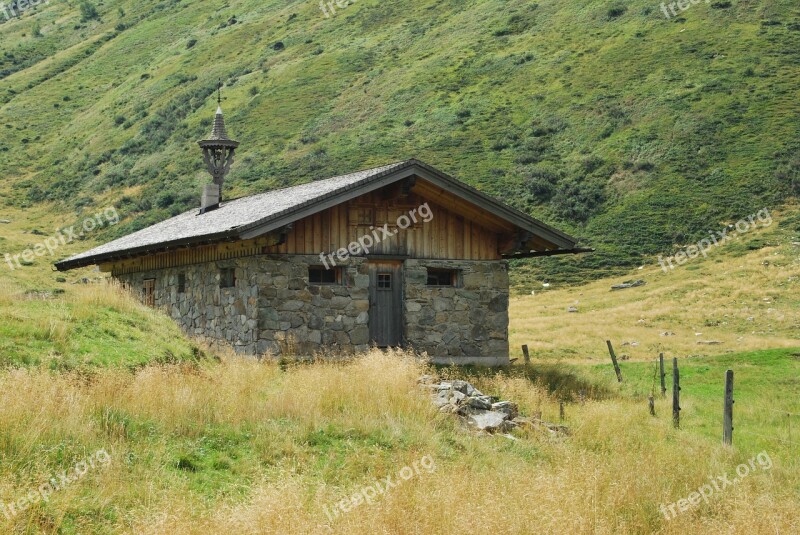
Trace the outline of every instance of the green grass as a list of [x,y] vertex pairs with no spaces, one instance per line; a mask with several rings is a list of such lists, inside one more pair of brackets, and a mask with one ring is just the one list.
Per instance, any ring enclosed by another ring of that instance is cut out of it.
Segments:
[[[127,233],[196,205],[204,175],[194,142],[210,130],[215,83],[222,78],[229,131],[243,143],[228,183],[229,195],[241,195],[416,156],[517,207],[568,230],[599,250],[594,256],[526,263],[553,280],[579,281],[611,274],[640,262],[641,255],[665,252],[767,206],[772,209],[800,191],[800,164],[795,126],[800,108],[793,93],[798,81],[797,57],[784,52],[800,46],[800,12],[792,0],[780,0],[765,7],[741,2],[722,9],[701,3],[669,22],[651,0],[634,0],[612,16],[608,2],[594,0],[578,5],[551,0],[514,6],[500,0],[462,1],[362,0],[326,20],[315,2],[236,0],[224,4],[143,1],[96,5],[101,17],[83,22],[76,3],[52,2],[0,26],[0,120],[4,202],[44,212],[46,200],[61,207],[60,224],[71,223],[85,210],[116,204],[125,218],[123,224],[97,235],[103,239]],[[42,37],[32,36],[35,23]]]
[[[713,440],[721,440],[723,399],[726,369],[734,370],[734,438],[736,446],[743,451],[786,449],[789,453],[800,451],[800,399],[797,395],[800,385],[800,347],[793,349],[776,349],[697,358],[679,358],[681,394],[681,428],[687,432],[695,433]],[[575,403],[580,391],[585,390],[589,398],[609,399],[618,397],[639,400],[642,411],[647,411],[647,397],[655,391],[657,419],[672,419],[672,359],[665,359],[667,395],[661,398],[660,378],[655,374],[657,362],[619,362],[624,382],[618,385],[610,359],[605,364],[535,364],[532,368],[531,378],[545,382],[556,395]]]
[[75,296],[94,288],[71,289],[67,297],[39,298],[24,294],[16,294],[0,301],[0,314],[4,318],[0,325],[0,367],[44,365],[61,370],[115,366],[135,367],[154,362],[195,361],[206,357],[196,344],[188,340],[170,318],[132,302],[121,304],[95,304],[74,300]]

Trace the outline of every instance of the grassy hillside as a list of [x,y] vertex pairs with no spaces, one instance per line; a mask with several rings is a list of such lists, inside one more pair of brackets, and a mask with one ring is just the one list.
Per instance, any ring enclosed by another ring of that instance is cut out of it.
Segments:
[[[63,228],[114,206],[122,218],[17,267],[0,265],[0,533],[451,533],[465,530],[492,533],[792,533],[800,530],[800,468],[797,463],[800,251],[798,105],[800,10],[792,0],[699,3],[669,22],[650,0],[516,3],[499,0],[359,0],[326,19],[315,2],[252,0],[218,2],[53,0],[9,21],[0,19],[0,254],[33,249]],[[350,362],[299,364],[242,360],[184,337],[172,320],[103,282],[89,269],[64,274],[51,271],[52,261],[195,206],[205,177],[195,144],[211,127],[216,82],[222,78],[229,131],[243,143],[229,184],[229,195],[240,195],[415,156],[581,237],[599,253],[572,259],[514,263],[510,334],[513,352],[526,342],[535,357],[531,370],[430,369],[407,355],[375,353]],[[483,392],[518,402],[523,413],[557,422],[562,399],[571,436],[557,439],[524,430],[512,436],[477,437],[434,409],[415,384],[425,372],[470,379]],[[653,259],[767,207],[776,221],[664,274]],[[659,352],[681,359],[683,428],[670,424],[670,401],[657,396],[655,418],[648,415],[645,398],[653,389],[653,360]],[[687,498],[713,476],[730,475],[760,454],[771,461],[690,511],[668,521],[659,507]],[[339,502],[425,458],[434,464],[375,500],[334,518],[326,514]],[[737,371],[734,448],[721,448],[719,423],[724,371]],[[72,476],[84,460],[86,473],[15,515],[7,507],[65,471]],[[621,362],[625,383],[616,384],[604,349],[606,338],[631,360]],[[610,285],[638,277],[647,285],[611,293]],[[613,275],[578,287],[564,284]]]
[[[97,284],[101,274],[88,269],[67,273],[54,272],[51,265],[53,257],[46,254],[28,262],[20,259],[20,265],[0,258],[0,367],[19,366],[42,366],[60,370],[85,370],[105,366],[119,366],[134,367],[153,362],[172,362],[201,359],[207,357],[196,343],[187,339],[176,324],[168,317],[142,305],[133,297],[108,284]],[[15,209],[5,212],[12,222],[0,224],[0,248],[16,252],[34,248],[52,236],[62,216],[52,207],[43,211]],[[55,248],[57,254],[70,254],[82,250],[93,242],[88,233],[86,238]]]
[[[752,230],[708,251],[706,257],[700,256],[664,272],[656,258],[645,259],[642,267],[613,278],[603,279],[578,287],[551,283],[521,266],[511,267],[517,295],[511,299],[510,343],[513,356],[521,357],[521,344],[528,344],[535,359],[584,361],[609,359],[605,340],[612,340],[618,353],[634,360],[651,359],[663,352],[669,357],[702,356],[773,347],[795,347],[800,345],[800,213],[793,207],[783,213],[774,212],[772,224]],[[613,291],[610,286],[637,279],[645,281],[645,286]]]
[[124,366],[134,367],[156,362],[174,362],[206,358],[205,353],[194,343],[186,339],[172,319],[141,305],[132,297],[104,284],[82,284],[69,290],[65,297],[59,295],[67,292],[67,288],[55,288],[53,293],[35,290],[24,292],[7,285],[0,286],[0,315],[4,319],[0,325],[0,367],[41,366],[63,370]]
[[106,237],[137,229],[197,204],[201,184],[206,181],[194,142],[207,134],[214,109],[213,94],[218,79],[222,78],[229,131],[243,143],[229,186],[230,194],[240,195],[413,156],[417,156],[518,207],[577,234],[600,251],[564,268],[544,263],[552,277],[571,280],[600,276],[640,262],[640,254],[668,251],[721,224],[781,203],[799,192],[798,98],[800,8],[791,0],[762,4],[743,1],[700,3],[669,21],[650,0],[516,3],[502,1],[360,0],[327,19],[315,2],[233,0],[222,3],[142,0],[97,3],[54,0],[0,25],[0,152],[1,194],[5,207],[28,207],[41,213],[54,202],[65,225],[89,211],[116,204],[124,223],[105,232]]

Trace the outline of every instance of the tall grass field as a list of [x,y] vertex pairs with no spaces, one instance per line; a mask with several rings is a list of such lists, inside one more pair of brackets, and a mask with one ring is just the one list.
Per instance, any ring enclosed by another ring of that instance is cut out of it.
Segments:
[[[259,360],[240,358],[221,348],[186,339],[167,318],[143,306],[118,287],[105,283],[69,284],[63,295],[31,295],[8,281],[0,299],[3,315],[4,368],[0,372],[0,531],[11,533],[446,533],[465,529],[501,533],[795,533],[800,527],[800,469],[798,465],[800,348],[753,350],[709,346],[709,355],[679,355],[682,390],[681,428],[673,427],[670,394],[662,398],[654,367],[656,354],[645,350],[620,364],[624,381],[621,385],[601,352],[604,336],[617,319],[593,322],[598,350],[569,358],[536,350],[530,368],[518,362],[504,370],[428,366],[418,354],[374,351],[362,357],[332,361]],[[452,415],[439,413],[418,381],[425,374],[470,380],[482,392],[519,403],[521,414],[568,426],[568,435],[519,428],[508,434],[482,435],[466,428]],[[734,446],[721,445],[724,373],[735,369]],[[582,288],[557,290],[545,298],[562,301]],[[582,353],[580,338],[565,338],[558,345]],[[655,392],[655,417],[649,414],[646,397]],[[516,304],[511,325],[525,325]],[[620,332],[632,338],[642,327],[636,324]],[[659,293],[657,285],[626,290]],[[677,313],[668,326],[692,319]],[[579,327],[588,337],[588,322]],[[562,321],[575,317],[564,311]]]

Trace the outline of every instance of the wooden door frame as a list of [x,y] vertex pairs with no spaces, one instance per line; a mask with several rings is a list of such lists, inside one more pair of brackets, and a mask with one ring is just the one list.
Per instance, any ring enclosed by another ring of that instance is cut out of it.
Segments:
[[[403,347],[405,343],[404,328],[404,297],[405,293],[404,282],[404,264],[403,260],[376,259],[368,259],[367,263],[370,280],[368,289],[369,293],[369,343],[378,347]],[[394,309],[391,315],[396,316],[397,338],[397,345],[378,345],[375,340],[374,336],[375,304],[376,295],[379,290],[377,286],[377,280],[382,266],[387,272],[391,270],[392,275],[396,275],[392,288],[394,295],[393,303]],[[375,269],[375,276],[373,280],[373,266]]]

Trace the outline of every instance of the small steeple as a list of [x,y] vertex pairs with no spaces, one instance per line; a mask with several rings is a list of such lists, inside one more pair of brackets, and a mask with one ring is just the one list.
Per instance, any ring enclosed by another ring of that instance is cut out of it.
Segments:
[[218,104],[211,134],[209,140],[229,140],[225,127],[223,114],[221,106],[221,91],[222,83],[219,79],[218,86],[218,94],[217,98]]
[[225,126],[224,121],[223,113],[220,104],[218,106],[215,117],[211,134],[208,140],[222,140],[229,141]]
[[213,184],[204,188],[201,214],[218,207],[222,199],[222,188],[225,177],[228,173],[234,161],[235,149],[239,146],[239,142],[230,139],[225,128],[224,119],[221,107],[221,80],[218,86],[218,105],[210,138],[197,142],[202,150],[204,159],[207,169],[213,180]]

